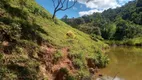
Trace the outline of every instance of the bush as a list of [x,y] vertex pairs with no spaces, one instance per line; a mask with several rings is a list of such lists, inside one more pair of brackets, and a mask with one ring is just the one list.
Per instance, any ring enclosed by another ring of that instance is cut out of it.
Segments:
[[91,39],[95,40],[96,41],[100,40],[103,41],[104,40],[101,36],[93,34],[91,34]]
[[11,14],[11,16],[14,16],[19,17],[25,19],[27,19],[28,13],[26,11],[22,10],[18,7],[16,7],[10,6],[12,5],[8,2],[10,1],[3,0],[0,2],[4,5],[1,7],[5,9],[7,13]]
[[24,53],[24,49],[22,47],[16,46],[14,50],[12,51],[15,53],[21,54]]
[[59,76],[56,78],[61,77],[59,78],[64,77],[65,80],[75,80],[74,76],[72,76],[69,72],[67,68],[62,68],[59,70],[59,74],[63,73],[63,76]]
[[74,76],[68,75],[66,80],[76,80]]
[[78,69],[83,69],[86,65],[85,54],[81,52],[80,53],[72,54],[69,55],[69,56],[72,60],[73,61],[73,65]]
[[0,40],[5,40],[10,41],[15,40],[20,38],[21,34],[19,33],[21,33],[21,29],[18,24],[14,23],[11,23],[10,26],[5,25],[1,23],[2,26],[0,26],[0,30],[1,36],[0,37],[1,39]]
[[0,62],[3,57],[3,54],[1,52],[0,55]]
[[36,54],[37,56],[37,54],[40,50],[38,45],[31,41],[24,40],[20,40],[16,43],[18,43],[16,47],[21,47],[19,49],[15,48],[15,51],[18,52],[24,52],[22,51],[26,50],[26,54],[27,53],[29,57],[35,57]]
[[84,65],[83,61],[79,59],[74,59],[73,62],[74,66],[79,69],[81,69]]
[[61,57],[62,59],[63,53],[62,55],[61,51],[57,51],[56,54],[55,52],[53,56],[54,58],[53,62],[56,63]]
[[12,79],[13,80],[18,79],[16,77],[18,76],[15,75],[6,68],[7,67],[2,65],[0,68],[0,80],[8,80]]
[[130,45],[135,45],[134,41],[130,40],[126,40],[128,41],[124,42],[124,44],[130,46],[128,45],[132,46]]
[[6,62],[0,67],[1,74],[3,79],[0,79],[1,80],[12,80],[10,79],[15,80],[22,79],[31,80],[36,79],[38,78],[39,66],[38,68],[39,64],[36,60],[32,59],[29,59],[29,58],[22,55],[14,55],[8,58],[5,57],[3,60]]
[[[89,77],[89,73],[88,70],[82,70],[78,71],[78,72],[76,76],[76,80],[84,80],[85,77]],[[85,78],[85,80],[86,80],[86,79]]]
[[83,55],[86,55],[82,52],[78,53],[70,54],[69,57],[73,59],[79,59],[84,60],[82,59],[86,56]]
[[62,73],[68,74],[70,72],[65,68],[61,68],[59,72],[64,72]]
[[95,57],[95,63],[97,67],[102,68],[106,67],[106,66],[109,62],[109,60],[108,56],[104,54],[99,51],[98,51]]

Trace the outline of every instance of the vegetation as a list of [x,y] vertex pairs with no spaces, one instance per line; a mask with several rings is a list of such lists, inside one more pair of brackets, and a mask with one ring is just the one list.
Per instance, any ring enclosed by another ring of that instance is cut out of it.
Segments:
[[59,51],[58,51],[53,55],[54,57],[54,62],[55,64],[58,60],[59,62],[59,58],[60,60],[63,56],[63,54]]
[[[70,80],[76,79],[78,74],[89,73],[87,63],[86,57],[96,56],[96,51],[100,51],[104,48],[108,47],[108,46],[98,39],[94,37],[92,38],[96,40],[96,41],[92,40],[89,35],[86,34],[78,30],[73,28],[59,20],[55,18],[53,23],[52,16],[52,15],[43,8],[37,4],[34,0],[1,0],[0,3],[0,67],[0,80],[7,80],[12,79],[17,80],[21,79],[30,80],[39,80],[46,79],[49,77],[51,78],[47,73],[51,74],[54,79],[56,74],[57,75],[56,71],[50,69],[53,67],[60,64],[56,63],[54,65],[54,61],[59,61],[61,57],[62,59],[64,56],[60,54],[65,54],[63,50],[61,49],[68,48],[70,49],[66,52],[71,56],[69,59],[67,55],[67,57],[73,64],[72,68],[73,67],[77,70],[77,74],[73,75],[74,76],[68,74],[67,77]],[[60,66],[57,68],[61,69],[64,67]],[[81,67],[81,70],[77,68],[76,67]],[[71,72],[70,70],[67,71]],[[104,53],[99,53],[102,54]]]
[[102,52],[97,52],[97,55],[95,56],[95,60],[94,60],[96,65],[99,67],[103,68],[106,67],[106,66],[109,62],[108,56],[105,56],[107,55],[100,53]]
[[77,18],[67,18],[67,15],[62,18],[61,20],[74,27],[82,31],[91,35],[92,36],[96,35],[100,36],[106,40],[121,41],[131,41],[131,39],[138,39],[142,37],[142,31],[141,33],[142,27],[142,14],[141,10],[142,10],[141,0],[134,0],[136,1],[131,1],[129,2],[125,5],[121,7],[119,7],[115,9],[110,9],[103,11],[105,12],[99,13],[95,13],[91,15],[88,15]]

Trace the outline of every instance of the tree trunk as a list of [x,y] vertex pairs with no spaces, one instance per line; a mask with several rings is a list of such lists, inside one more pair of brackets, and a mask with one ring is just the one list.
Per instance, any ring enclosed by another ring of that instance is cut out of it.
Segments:
[[53,20],[55,18],[56,12],[55,10],[52,17]]

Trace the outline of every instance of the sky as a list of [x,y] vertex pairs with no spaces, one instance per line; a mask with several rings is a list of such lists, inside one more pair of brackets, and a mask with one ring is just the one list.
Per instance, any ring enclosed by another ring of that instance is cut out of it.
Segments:
[[[103,11],[108,9],[110,8],[114,9],[115,8],[120,7],[132,0],[78,0],[78,1],[75,5],[75,6],[70,9],[69,9],[65,11],[59,11],[56,13],[56,17],[60,19],[61,18],[65,15],[66,15],[70,18],[74,17],[77,18],[75,17],[80,17],[84,15],[90,15],[94,13],[95,12],[103,12]],[[52,0],[36,0],[36,2],[47,10],[52,14],[53,14],[54,8],[52,1]],[[69,4],[71,5],[73,2],[73,0],[68,0],[70,1]],[[58,0],[53,0],[55,1],[56,1]]]

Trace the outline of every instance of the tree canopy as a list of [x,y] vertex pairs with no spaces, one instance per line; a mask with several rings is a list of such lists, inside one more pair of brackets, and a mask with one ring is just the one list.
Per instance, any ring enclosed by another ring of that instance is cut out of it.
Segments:
[[[99,34],[93,32],[92,29],[93,29],[94,31],[100,30],[101,37],[103,37],[105,39],[110,39],[121,40],[133,38],[142,36],[142,31],[141,33],[142,27],[142,0],[138,0],[136,1],[131,1],[129,2],[125,5],[121,7],[114,9],[110,9],[103,11],[105,12],[99,13],[95,13],[91,15],[87,15],[77,18],[72,18],[64,20],[63,21],[72,26],[76,28],[81,30],[82,31],[92,35],[92,34],[97,35]],[[96,30],[94,30],[94,29],[98,29]]]

